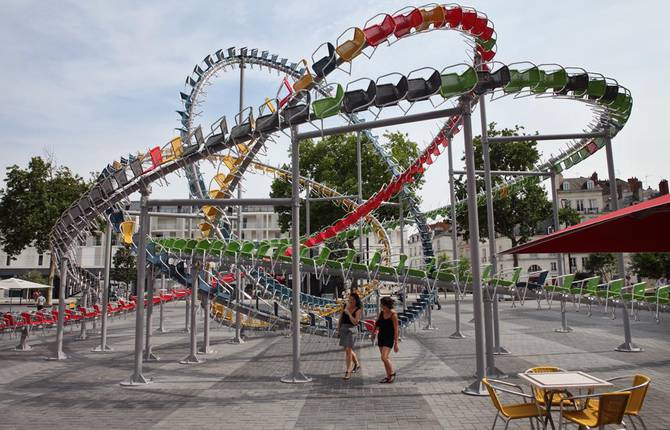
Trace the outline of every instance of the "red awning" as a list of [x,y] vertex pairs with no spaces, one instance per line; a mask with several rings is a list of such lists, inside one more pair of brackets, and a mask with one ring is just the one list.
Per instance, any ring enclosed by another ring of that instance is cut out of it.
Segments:
[[553,253],[636,252],[670,252],[670,194],[656,198],[603,215],[553,233],[536,240],[514,247],[503,252],[512,254],[529,253]]

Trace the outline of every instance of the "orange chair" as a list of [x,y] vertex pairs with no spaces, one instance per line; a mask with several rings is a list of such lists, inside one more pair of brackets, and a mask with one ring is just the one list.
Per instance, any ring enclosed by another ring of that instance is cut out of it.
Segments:
[[[355,57],[359,55],[364,48],[366,40],[365,35],[361,29],[357,27],[352,27],[344,31],[338,38],[336,42],[338,44],[335,50],[340,58],[344,61],[350,63]],[[341,37],[349,30],[353,30],[353,37],[341,43],[339,43]]]
[[[558,429],[564,427],[564,419],[568,422],[576,424],[582,428],[603,428],[608,424],[624,425],[623,420],[627,405],[630,398],[631,392],[627,391],[614,392],[581,396],[577,396],[566,398],[566,402],[561,403],[561,412]],[[569,401],[569,406],[563,405]],[[577,409],[572,410],[574,404]],[[565,410],[566,407],[570,407],[570,410]]]

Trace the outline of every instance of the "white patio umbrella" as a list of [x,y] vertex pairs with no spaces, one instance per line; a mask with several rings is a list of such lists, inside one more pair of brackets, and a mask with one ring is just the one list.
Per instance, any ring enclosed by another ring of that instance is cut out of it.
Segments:
[[[18,278],[8,278],[10,279],[0,280],[0,289],[5,290],[19,290],[42,289],[50,289],[51,286],[43,284],[33,282],[25,280]],[[11,309],[12,301],[10,297],[10,307]]]

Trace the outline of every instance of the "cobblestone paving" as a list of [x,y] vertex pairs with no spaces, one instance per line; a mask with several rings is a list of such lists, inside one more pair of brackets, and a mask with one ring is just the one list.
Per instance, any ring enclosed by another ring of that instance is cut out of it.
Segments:
[[[252,336],[242,345],[231,344],[232,331],[213,325],[211,343],[215,352],[202,356],[204,363],[184,366],[177,362],[187,354],[187,340],[183,331],[183,304],[168,305],[166,312],[168,333],[154,335],[154,351],[162,360],[144,364],[144,375],[153,379],[150,385],[126,388],[119,385],[131,372],[134,316],[111,321],[108,340],[115,350],[104,354],[90,352],[100,341],[92,332],[87,341],[74,341],[77,330],[66,333],[65,349],[70,359],[61,362],[47,361],[55,338],[54,330],[30,337],[32,352],[13,352],[17,338],[0,337],[0,428],[79,428],[257,428],[343,429],[358,428],[401,429],[489,429],[495,414],[489,398],[464,396],[460,391],[472,381],[474,365],[470,303],[462,305],[465,339],[455,340],[448,337],[454,330],[453,307],[449,305],[433,313],[436,331],[410,329],[404,336],[400,353],[392,355],[399,377],[394,385],[377,384],[384,372],[375,347],[365,340],[357,348],[364,368],[349,381],[343,381],[343,354],[334,339],[306,335],[302,337],[302,370],[314,380],[306,385],[284,385],[278,380],[290,371],[291,340],[280,333]],[[509,303],[500,303],[502,344],[513,354],[496,357],[496,366],[518,383],[517,373],[535,365],[547,364],[586,371],[602,378],[643,372],[653,379],[643,412],[648,429],[670,429],[670,416],[665,412],[670,399],[670,316],[658,326],[645,311],[641,321],[632,323],[634,341],[644,347],[644,353],[622,353],[612,351],[623,339],[622,322],[595,311],[591,318],[569,307],[569,321],[575,331],[566,335],[552,331],[561,324],[558,309],[536,311],[534,302],[512,310]],[[528,421],[509,428],[529,428]]]

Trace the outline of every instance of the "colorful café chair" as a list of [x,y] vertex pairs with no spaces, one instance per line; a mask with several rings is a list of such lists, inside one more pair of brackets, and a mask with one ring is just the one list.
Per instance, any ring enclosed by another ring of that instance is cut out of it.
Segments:
[[[528,419],[533,427],[534,419],[541,425],[540,418],[544,417],[546,412],[539,408],[534,402],[534,397],[523,392],[522,386],[503,381],[483,378],[482,382],[489,393],[492,403],[497,411],[492,428],[495,428],[498,419],[501,418],[505,423],[505,429],[509,426],[509,421],[524,419]],[[520,397],[523,399],[523,403],[503,404],[501,399],[498,393]]]

